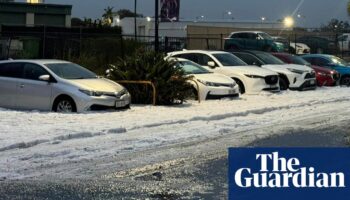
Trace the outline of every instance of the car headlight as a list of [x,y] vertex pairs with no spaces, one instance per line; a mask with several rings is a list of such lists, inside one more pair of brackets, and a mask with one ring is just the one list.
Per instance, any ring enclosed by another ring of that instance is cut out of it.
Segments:
[[288,68],[287,67],[288,70],[294,73],[298,74],[302,74],[306,71],[294,69]]
[[197,79],[197,80],[197,81],[207,86],[218,87],[221,85],[213,82],[204,81],[199,79]]
[[327,74],[323,72],[317,72],[318,75],[323,76],[327,76]]
[[246,74],[244,75],[250,78],[259,78],[263,79],[266,77],[255,75]]
[[103,95],[103,92],[94,91],[90,90],[79,89],[79,91],[89,96],[94,96],[98,97]]
[[130,93],[126,90],[128,89],[123,88],[120,92],[117,93],[116,97],[119,98],[123,96],[124,95],[128,94]]

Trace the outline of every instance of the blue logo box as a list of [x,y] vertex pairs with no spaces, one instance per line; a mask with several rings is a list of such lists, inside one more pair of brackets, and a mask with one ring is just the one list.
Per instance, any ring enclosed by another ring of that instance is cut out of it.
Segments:
[[229,169],[228,173],[229,187],[229,199],[232,200],[296,200],[350,200],[350,148],[229,148]]

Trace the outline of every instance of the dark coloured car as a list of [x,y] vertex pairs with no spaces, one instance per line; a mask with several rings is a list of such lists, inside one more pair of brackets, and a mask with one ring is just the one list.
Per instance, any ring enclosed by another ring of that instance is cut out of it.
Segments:
[[329,54],[333,54],[337,52],[337,47],[335,41],[332,40],[328,38],[319,36],[304,36],[297,39],[297,42],[303,43],[310,47],[311,49],[311,53],[323,54],[325,53]]
[[229,37],[225,39],[225,44],[224,46],[225,50],[231,50],[229,51],[238,50],[257,50],[271,52],[283,52],[285,47],[282,43],[276,42],[274,40],[271,36],[266,33],[257,31],[248,31],[244,32],[233,32]]
[[320,86],[333,86],[337,85],[340,78],[340,75],[336,70],[330,69],[323,67],[312,65],[301,57],[286,53],[272,53],[272,54],[286,63],[293,64],[304,65],[309,66],[315,70],[316,74],[317,85]]

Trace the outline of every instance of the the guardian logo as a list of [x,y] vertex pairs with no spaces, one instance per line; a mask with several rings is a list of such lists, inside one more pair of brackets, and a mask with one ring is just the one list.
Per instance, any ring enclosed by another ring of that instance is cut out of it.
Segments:
[[318,171],[316,167],[312,166],[303,166],[302,161],[295,157],[289,159],[279,156],[279,152],[274,152],[269,154],[256,154],[255,159],[259,166],[259,170],[255,171],[250,168],[240,168],[234,172],[234,181],[237,186],[241,188],[288,188],[292,187],[297,188],[346,188],[345,175],[343,172],[335,172],[329,173]]

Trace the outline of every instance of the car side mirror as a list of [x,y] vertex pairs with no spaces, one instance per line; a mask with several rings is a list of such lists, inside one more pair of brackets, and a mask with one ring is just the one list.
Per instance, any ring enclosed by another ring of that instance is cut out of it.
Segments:
[[214,61],[210,61],[206,64],[211,68],[215,68],[216,66],[215,62]]
[[51,76],[49,75],[41,75],[40,77],[39,75],[39,80],[49,82],[51,80]]

